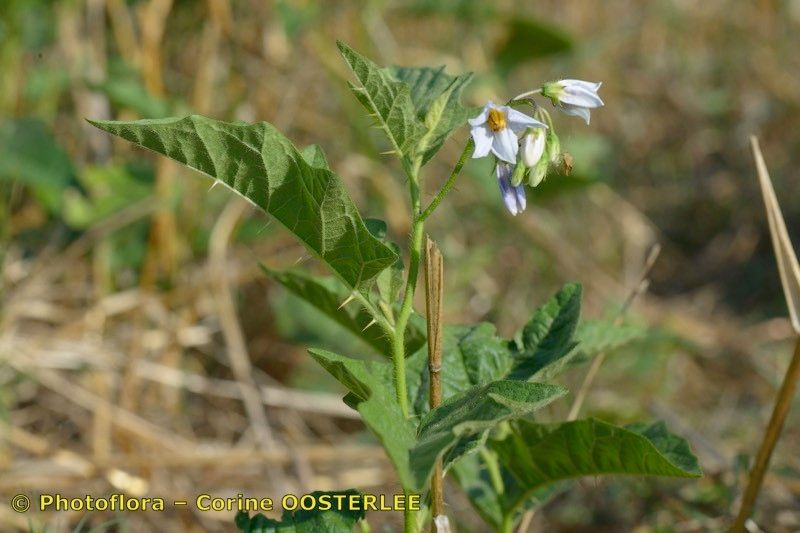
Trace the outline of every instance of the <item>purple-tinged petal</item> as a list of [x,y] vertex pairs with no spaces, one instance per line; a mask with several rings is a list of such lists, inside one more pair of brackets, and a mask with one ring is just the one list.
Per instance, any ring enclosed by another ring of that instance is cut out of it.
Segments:
[[510,185],[510,179],[513,172],[513,167],[507,163],[499,162],[496,168],[496,174],[502,198],[507,210],[514,216],[520,212],[518,203],[517,188]]
[[527,203],[526,200],[526,194],[525,189],[523,185],[518,185],[520,186],[513,187],[518,208],[517,213],[523,212],[526,208]]

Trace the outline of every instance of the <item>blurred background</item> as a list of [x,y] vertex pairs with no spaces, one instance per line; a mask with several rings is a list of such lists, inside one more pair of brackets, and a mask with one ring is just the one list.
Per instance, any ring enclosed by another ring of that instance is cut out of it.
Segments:
[[[334,44],[340,38],[380,64],[447,65],[449,72],[475,71],[477,77],[464,98],[471,104],[498,101],[561,77],[601,81],[606,107],[593,113],[591,127],[572,117],[553,115],[565,149],[575,157],[571,176],[553,175],[528,198],[529,210],[514,219],[504,211],[488,161],[469,162],[455,189],[427,225],[445,255],[447,323],[491,320],[508,337],[566,280],[585,284],[584,317],[613,318],[640,278],[647,251],[658,242],[662,251],[650,274],[650,288],[629,310],[629,320],[649,327],[646,339],[608,357],[586,402],[585,412],[618,422],[659,419],[689,439],[707,475],[700,481],[601,479],[583,481],[536,513],[529,531],[716,531],[735,509],[749,459],[754,454],[791,351],[792,338],[748,145],[749,134],[759,135],[791,233],[798,238],[800,183],[796,166],[800,135],[800,0],[608,2],[423,0],[414,1],[192,0],[3,0],[0,4],[0,530],[85,530],[110,522],[108,530],[232,531],[232,514],[170,509],[162,513],[13,513],[10,496],[57,491],[66,496],[120,492],[139,496],[256,495],[355,487],[372,492],[394,492],[397,483],[381,450],[341,400],[342,389],[304,354],[310,344],[370,357],[369,348],[264,277],[257,266],[319,268],[285,230],[207,179],[92,128],[83,118],[135,119],[199,113],[225,120],[270,121],[298,144],[320,143],[365,216],[384,217],[393,240],[404,242],[409,226],[405,185],[381,138],[346,87],[350,75]],[[758,522],[766,531],[800,531],[800,406],[794,405],[760,499]],[[434,196],[468,138],[464,127],[426,169],[426,199]],[[465,499],[450,489],[447,502],[461,531],[481,531]],[[254,390],[236,379],[244,370],[260,388],[255,415],[241,400]],[[393,514],[370,513],[373,530],[400,524]],[[567,373],[563,381],[575,390],[587,369]],[[569,401],[548,413],[563,418]]]

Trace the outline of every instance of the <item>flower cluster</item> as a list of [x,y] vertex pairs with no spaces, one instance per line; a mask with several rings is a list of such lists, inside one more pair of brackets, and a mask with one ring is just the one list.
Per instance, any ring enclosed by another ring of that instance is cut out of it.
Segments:
[[[478,116],[469,120],[474,146],[473,159],[493,155],[496,162],[496,175],[503,200],[510,213],[515,216],[526,208],[526,196],[523,181],[532,187],[538,186],[545,178],[550,167],[565,158],[548,112],[537,105],[531,97],[536,93],[550,99],[554,106],[567,115],[577,116],[590,123],[590,110],[604,105],[597,93],[602,83],[567,79],[545,84],[539,89],[518,95],[506,105],[498,105],[489,101]],[[511,106],[523,104],[533,105],[535,118],[518,111]]]

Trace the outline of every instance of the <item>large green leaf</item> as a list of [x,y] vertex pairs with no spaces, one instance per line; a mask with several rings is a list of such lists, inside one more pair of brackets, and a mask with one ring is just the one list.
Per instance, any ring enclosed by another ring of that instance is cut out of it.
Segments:
[[268,123],[247,124],[242,122],[228,123],[197,116],[125,122],[111,121],[90,121],[97,127],[178,161],[227,185],[278,220],[297,236],[309,250],[329,266],[349,287],[359,290],[367,289],[378,274],[396,261],[395,253],[370,234],[339,177],[325,167],[311,165],[284,136]]
[[[352,510],[347,503],[347,498],[362,495],[359,491],[352,489],[346,491],[330,492],[316,491],[309,494],[320,504],[316,507],[325,507],[330,505],[330,509],[323,511],[318,508],[311,510],[284,511],[280,521],[271,519],[259,514],[250,517],[247,512],[239,512],[235,517],[236,528],[244,533],[351,533],[357,523],[365,517],[364,510]],[[340,500],[345,502],[341,505],[337,504]]]
[[663,423],[622,428],[591,418],[559,424],[539,424],[522,420],[515,423],[514,431],[504,440],[491,442],[492,447],[523,489],[513,506],[522,505],[530,494],[539,489],[556,482],[585,476],[608,475],[636,475],[682,477],[690,478],[702,476],[698,462],[684,439],[668,432]]
[[466,456],[453,465],[451,471],[477,511],[488,523],[497,528],[505,521],[516,522],[523,511],[543,505],[555,495],[568,489],[571,480],[576,477],[600,475],[639,475],[693,477],[701,475],[700,469],[685,440],[669,433],[663,423],[622,428],[593,419],[548,425],[522,420],[513,423],[513,430],[504,440],[490,441],[488,454],[495,464],[502,487],[496,487],[489,472],[485,453]]
[[413,423],[404,417],[396,398],[394,391],[391,365],[386,363],[361,361],[320,349],[309,349],[311,356],[327,371],[347,388],[351,392],[344,398],[347,404],[359,411],[365,424],[379,439],[394,465],[401,484],[404,488],[412,490],[420,489],[419,478],[412,473],[409,451],[415,444],[415,429]]
[[563,387],[547,384],[516,381],[496,381],[483,386],[477,386],[461,392],[429,412],[421,419],[417,434],[417,443],[411,451],[411,464],[418,485],[422,486],[431,474],[436,460],[459,442],[472,436],[481,435],[504,421],[517,419],[526,416],[567,393]]
[[409,86],[395,78],[389,69],[381,68],[339,40],[337,44],[342,55],[362,86],[349,85],[359,101],[375,118],[388,137],[399,158],[409,159],[417,143],[425,133],[425,127],[417,120]]
[[472,73],[455,76],[444,73],[444,66],[436,68],[422,67],[394,67],[390,70],[396,78],[409,85],[412,99],[418,120],[424,124],[427,133],[420,139],[417,151],[422,153],[423,164],[432,158],[438,151],[454,129],[464,124],[470,117],[478,114],[481,109],[463,106],[460,101],[462,91],[472,78]]
[[[384,356],[391,356],[392,350],[391,341],[380,327],[372,323],[372,316],[356,300],[342,305],[352,294],[337,279],[313,276],[297,271],[278,271],[262,265],[264,272],[288,290],[311,304],[324,314],[352,333],[366,342]],[[406,348],[409,353],[418,350],[425,342],[424,328],[420,326],[419,319],[410,321],[405,338]]]

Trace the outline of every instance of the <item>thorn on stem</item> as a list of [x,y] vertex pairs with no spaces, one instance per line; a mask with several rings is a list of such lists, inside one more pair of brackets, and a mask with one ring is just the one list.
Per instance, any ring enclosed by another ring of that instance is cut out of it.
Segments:
[[345,299],[337,309],[341,309],[347,305],[349,303],[355,299],[355,294],[350,294],[347,299]]

